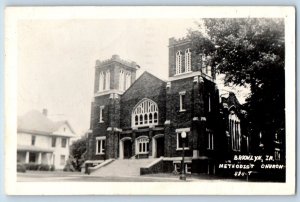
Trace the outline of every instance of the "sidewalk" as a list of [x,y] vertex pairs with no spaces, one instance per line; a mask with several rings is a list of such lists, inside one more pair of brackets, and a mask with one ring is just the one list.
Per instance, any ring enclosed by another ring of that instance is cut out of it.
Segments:
[[[25,173],[17,173],[17,180],[21,182],[40,182],[59,181],[57,182],[63,181],[67,181],[90,182],[183,182],[179,179],[179,175],[175,175],[170,173],[163,173],[153,174],[138,176],[94,176],[85,174],[78,172],[71,172],[55,171],[51,172],[45,171],[28,171]],[[235,179],[226,179],[213,176],[205,174],[195,174],[191,175],[187,175],[187,179],[186,182],[207,181],[205,182],[228,181],[235,181],[237,182],[241,180]]]

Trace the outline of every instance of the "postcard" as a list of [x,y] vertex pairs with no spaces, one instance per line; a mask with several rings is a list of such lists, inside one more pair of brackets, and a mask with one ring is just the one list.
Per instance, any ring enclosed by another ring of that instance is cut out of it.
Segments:
[[286,6],[270,7],[257,6],[243,7],[176,6],[172,7],[154,6],[109,7],[7,7],[5,11],[5,173],[6,193],[10,195],[290,195],[295,194],[295,138],[295,8]]

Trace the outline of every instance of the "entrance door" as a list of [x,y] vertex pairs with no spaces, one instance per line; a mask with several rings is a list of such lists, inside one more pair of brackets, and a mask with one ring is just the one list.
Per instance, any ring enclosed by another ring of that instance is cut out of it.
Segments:
[[157,149],[157,156],[158,158],[162,156],[164,156],[164,139],[165,138],[161,137],[156,139]]
[[132,145],[131,140],[125,140],[124,143],[124,159],[128,159],[131,158],[132,154]]

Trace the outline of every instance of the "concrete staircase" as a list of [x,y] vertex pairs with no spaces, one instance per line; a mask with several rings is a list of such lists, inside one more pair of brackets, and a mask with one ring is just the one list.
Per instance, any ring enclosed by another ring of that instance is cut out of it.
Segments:
[[152,163],[156,159],[117,159],[115,160],[109,164],[94,171],[91,175],[96,176],[139,176],[140,174],[140,168],[143,167],[144,167]]

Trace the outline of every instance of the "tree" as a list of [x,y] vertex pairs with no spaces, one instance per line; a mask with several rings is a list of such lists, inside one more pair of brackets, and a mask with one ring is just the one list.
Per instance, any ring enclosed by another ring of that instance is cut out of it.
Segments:
[[[285,62],[284,58],[285,52],[284,29],[284,19],[252,18],[227,18],[225,19],[204,19],[202,24],[199,24],[206,32],[205,40],[198,40],[205,35],[189,34],[193,41],[199,41],[195,43],[196,51],[205,53],[211,55],[211,65],[216,69],[218,73],[225,74],[224,82],[228,85],[249,86],[251,92],[244,106],[248,113],[253,139],[258,138],[260,132],[263,136],[263,142],[267,153],[273,152],[273,140],[275,132],[285,127],[285,75],[284,68]],[[212,43],[207,48],[203,42],[208,40]]]
[[87,137],[85,136],[80,139],[75,141],[70,147],[70,153],[73,159],[73,166],[74,166],[76,170],[80,170],[81,165],[83,164],[85,160],[84,155],[87,149],[86,145]]

